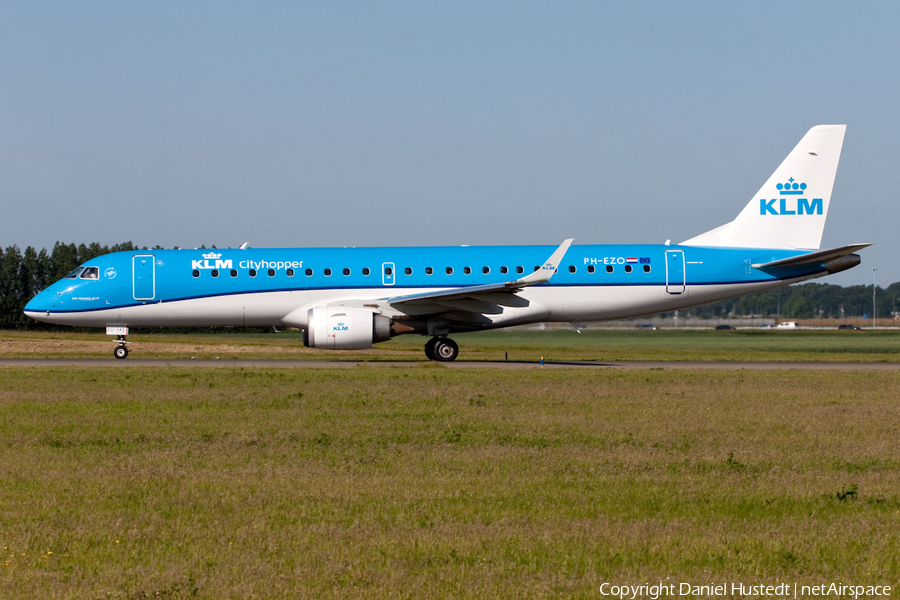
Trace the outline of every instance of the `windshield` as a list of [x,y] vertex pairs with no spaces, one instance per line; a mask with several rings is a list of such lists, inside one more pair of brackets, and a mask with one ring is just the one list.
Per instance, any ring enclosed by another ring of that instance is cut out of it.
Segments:
[[99,267],[86,267],[81,275],[81,279],[99,279]]
[[74,269],[63,278],[69,278],[73,279],[77,277],[81,272],[84,268],[84,267],[79,266]]

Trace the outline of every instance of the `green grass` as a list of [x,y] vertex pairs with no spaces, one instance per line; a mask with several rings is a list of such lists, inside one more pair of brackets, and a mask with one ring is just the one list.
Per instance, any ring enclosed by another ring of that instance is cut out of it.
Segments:
[[796,331],[746,330],[729,331],[683,330],[630,331],[626,330],[591,330],[580,333],[565,330],[547,331],[502,330],[453,336],[464,350],[469,345],[477,346],[481,354],[500,357],[507,347],[511,349],[510,358],[524,354],[533,357],[536,351],[545,352],[548,359],[565,360],[639,360],[770,361],[900,361],[900,331],[879,331],[873,332],[800,330]]
[[900,581],[900,406],[896,401],[900,373],[825,371],[511,370],[451,369],[425,363],[421,367],[294,370],[205,369],[1,368],[0,380],[0,545],[6,554],[0,572],[0,598],[185,597],[224,598],[347,597],[596,598],[602,582],[636,583],[660,581],[725,581],[896,584]]
[[[501,330],[497,331],[453,335],[461,347],[460,360],[495,361],[499,360],[538,361],[541,356],[553,361],[591,360],[608,361],[632,360],[637,361],[677,360],[730,361],[765,361],[900,362],[900,331],[777,331],[743,330],[734,331],[686,330],[639,331],[635,330],[590,330],[580,334],[569,330],[530,331]],[[401,336],[375,346],[372,350],[334,352],[304,348],[300,333],[213,335],[159,335],[140,332],[130,336],[134,358],[263,358],[361,360],[407,360],[424,361],[424,336]],[[111,338],[101,334],[26,332],[0,332],[0,357],[111,357]]]

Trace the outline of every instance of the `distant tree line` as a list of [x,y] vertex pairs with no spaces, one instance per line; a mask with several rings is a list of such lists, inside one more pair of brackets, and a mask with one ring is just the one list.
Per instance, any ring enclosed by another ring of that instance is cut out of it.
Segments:
[[[805,283],[716,302],[679,311],[679,316],[714,319],[737,317],[791,318],[798,319],[821,318],[873,318],[873,286],[844,286],[816,283]],[[885,288],[875,287],[877,318],[890,318],[900,310],[900,281]]]
[[[75,245],[57,242],[50,252],[29,247],[22,251],[15,245],[0,250],[0,329],[49,329],[55,326],[37,322],[25,316],[23,310],[28,301],[37,293],[66,274],[77,266],[95,257],[112,252],[144,249],[130,242],[106,246],[95,243]],[[872,315],[872,286],[854,286],[844,287],[830,284],[806,283],[717,302],[680,311],[680,316],[716,319],[747,316],[797,318],[852,318]],[[878,318],[889,318],[899,310],[900,286],[900,282],[876,290]]]

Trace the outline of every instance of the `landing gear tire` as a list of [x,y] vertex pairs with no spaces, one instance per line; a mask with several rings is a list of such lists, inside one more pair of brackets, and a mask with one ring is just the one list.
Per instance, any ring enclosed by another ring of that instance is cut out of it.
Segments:
[[116,359],[125,359],[128,355],[128,350],[126,346],[122,345],[116,347],[113,352]]
[[452,340],[448,338],[436,338],[436,342],[433,349],[434,358],[439,361],[446,362],[453,361],[458,357],[459,351],[458,345]]
[[437,342],[439,338],[431,338],[425,345],[425,349],[424,347],[426,357],[430,360],[436,360],[434,349]]

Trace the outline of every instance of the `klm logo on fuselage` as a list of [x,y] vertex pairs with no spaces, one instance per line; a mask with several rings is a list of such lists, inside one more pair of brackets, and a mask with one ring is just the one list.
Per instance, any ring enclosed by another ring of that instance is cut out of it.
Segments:
[[776,187],[781,197],[768,200],[764,198],[760,198],[760,215],[823,215],[823,198],[808,198],[798,196],[806,195],[807,183],[795,183],[794,178],[790,178],[787,184],[778,183]]
[[232,269],[232,259],[221,260],[221,254],[213,253],[202,254],[204,260],[192,260],[192,269],[205,269],[209,270],[216,269]]

